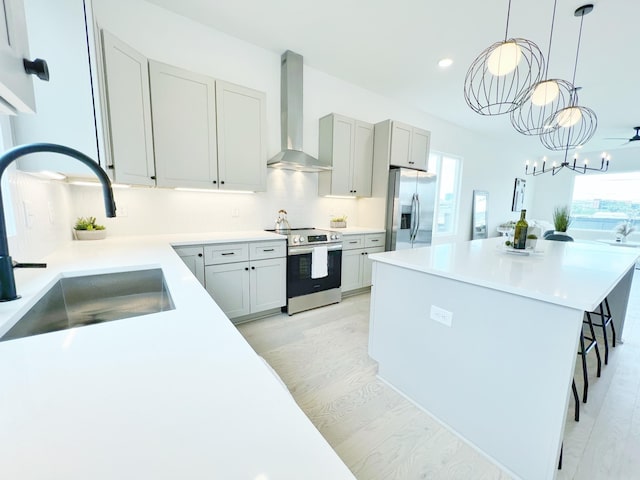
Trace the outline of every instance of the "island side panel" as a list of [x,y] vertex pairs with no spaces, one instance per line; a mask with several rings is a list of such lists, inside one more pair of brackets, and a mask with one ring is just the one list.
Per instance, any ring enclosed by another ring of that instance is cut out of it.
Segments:
[[[622,342],[624,331],[624,326],[629,298],[635,269],[635,263],[607,296],[610,307],[613,320],[616,331],[616,337],[618,342]],[[599,317],[593,317],[594,322],[600,323]]]
[[[518,477],[526,479],[554,478],[569,399],[583,312],[565,307],[374,261],[369,353],[379,364],[379,376],[408,397],[499,465]],[[429,318],[432,304],[453,314],[450,327]]]

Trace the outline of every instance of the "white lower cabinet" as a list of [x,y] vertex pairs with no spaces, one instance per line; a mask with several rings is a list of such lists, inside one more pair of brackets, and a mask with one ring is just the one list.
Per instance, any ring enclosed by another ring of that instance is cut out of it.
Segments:
[[384,252],[384,233],[376,233],[374,234],[348,235],[343,235],[342,272],[342,279],[341,286],[342,292],[346,292],[371,286],[372,272],[372,263],[369,259],[369,254]]
[[241,262],[218,265],[209,265],[205,267],[205,284],[208,292],[228,317],[232,318],[250,314],[250,283],[249,262]]
[[284,241],[268,241],[266,242],[238,243],[205,246],[204,253],[205,288],[228,317],[232,319],[284,306],[286,302],[286,245]]
[[203,246],[199,245],[200,246],[194,246],[174,247],[174,249],[178,254],[182,260],[187,266],[202,285],[205,285],[204,252]]

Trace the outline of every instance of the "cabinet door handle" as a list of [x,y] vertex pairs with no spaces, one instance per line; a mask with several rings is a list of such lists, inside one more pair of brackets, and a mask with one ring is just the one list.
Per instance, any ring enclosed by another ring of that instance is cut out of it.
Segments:
[[222,181],[219,183],[223,184],[226,182]]
[[213,180],[213,184],[217,184],[217,181],[215,180]]
[[272,249],[263,249],[263,252],[271,252],[275,250],[276,249],[270,248]]
[[348,243],[352,244],[356,244],[359,242],[357,241],[351,241]]
[[23,66],[26,74],[35,75],[41,80],[45,81],[49,81],[49,71],[47,63],[45,60],[37,58],[35,60],[31,61],[23,57]]
[[255,266],[252,266],[251,269],[254,270],[255,270]]
[[223,252],[221,255],[224,256],[233,255],[236,253],[234,252]]
[[151,176],[150,179],[155,180],[156,180],[156,176]]
[[412,161],[407,162],[410,164],[414,164],[416,162]]
[[372,239],[369,241],[373,242],[377,242],[380,240],[378,239]]
[[200,253],[199,252],[198,257],[203,257],[203,255],[204,254]]
[[248,271],[250,269],[247,267],[245,267],[245,271]]

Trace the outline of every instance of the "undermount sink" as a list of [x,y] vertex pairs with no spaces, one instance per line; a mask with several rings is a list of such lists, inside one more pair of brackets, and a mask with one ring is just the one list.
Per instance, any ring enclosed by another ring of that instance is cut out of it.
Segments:
[[123,319],[175,309],[170,293],[167,288],[161,268],[71,277],[64,277],[57,281],[31,309],[9,330],[1,337],[0,341],[9,340],[87,325]]

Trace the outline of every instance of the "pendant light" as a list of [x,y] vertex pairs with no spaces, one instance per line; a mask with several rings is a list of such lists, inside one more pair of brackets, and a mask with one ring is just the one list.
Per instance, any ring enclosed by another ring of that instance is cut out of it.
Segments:
[[[594,111],[589,108],[579,105],[577,93],[574,93],[572,100],[569,105],[555,112],[545,120],[546,129],[540,135],[541,142],[547,149],[559,151],[582,146],[592,138],[597,128],[597,117]],[[593,4],[586,4],[576,9],[573,15],[581,17],[573,78],[572,82],[575,86],[575,80],[578,62],[584,16],[593,10]],[[578,90],[574,86],[574,92]]]
[[508,32],[511,0],[509,0],[504,41],[494,43],[480,54],[471,65],[466,75],[464,89],[465,99],[470,108],[482,115],[496,115],[508,113],[518,107],[517,99],[534,84],[540,81],[544,67],[544,59],[540,50],[536,44],[523,38],[508,38]]
[[525,135],[539,135],[552,127],[545,122],[552,114],[569,106],[574,103],[575,90],[573,84],[561,79],[548,79],[548,73],[557,4],[557,0],[554,1],[548,52],[544,76],[542,80],[534,84],[517,99],[518,107],[510,111],[511,122],[514,128],[519,132]]

